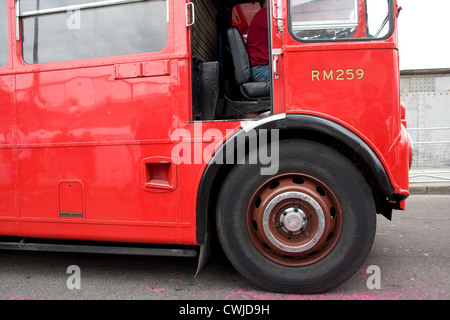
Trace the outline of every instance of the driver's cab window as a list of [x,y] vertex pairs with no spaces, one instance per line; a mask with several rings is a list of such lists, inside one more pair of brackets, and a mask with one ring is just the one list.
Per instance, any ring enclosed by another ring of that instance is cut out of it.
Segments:
[[367,31],[368,37],[383,38],[390,34],[390,19],[388,3],[387,1],[371,0],[366,0],[367,16]]
[[232,14],[232,25],[238,28],[243,37],[245,41],[247,40],[248,32],[252,21],[255,16],[261,8],[260,4],[257,2],[252,3],[246,3],[238,4],[233,7]]
[[390,35],[392,23],[392,15],[389,14],[389,7],[390,1],[384,0],[291,0],[289,5],[290,19],[290,29],[293,36],[300,41],[345,41],[353,39],[381,39]]

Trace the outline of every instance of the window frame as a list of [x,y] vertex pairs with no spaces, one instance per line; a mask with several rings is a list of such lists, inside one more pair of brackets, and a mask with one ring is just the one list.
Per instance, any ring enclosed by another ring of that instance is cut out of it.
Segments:
[[26,69],[33,68],[38,65],[42,71],[46,70],[45,65],[51,65],[50,70],[84,67],[122,63],[133,61],[142,61],[150,55],[156,59],[161,55],[167,56],[171,49],[172,38],[170,30],[173,23],[171,18],[172,14],[172,0],[166,0],[166,19],[168,32],[165,46],[161,50],[155,51],[131,53],[127,53],[119,55],[111,55],[96,57],[90,57],[67,60],[60,60],[32,63],[25,61],[24,56],[22,39],[23,29],[23,23],[22,19],[26,18],[43,16],[47,15],[79,10],[95,9],[105,7],[109,7],[127,4],[149,2],[149,0],[106,0],[76,5],[65,6],[48,9],[44,9],[24,12],[21,13],[20,0],[16,0],[15,13],[16,34],[12,36],[19,42],[18,47],[19,51],[20,61]]
[[[308,39],[301,38],[296,35],[296,32],[303,31],[325,30],[326,29],[332,30],[348,28],[352,27],[359,28],[360,26],[360,11],[359,0],[354,0],[357,10],[356,14],[357,18],[357,25],[347,26],[343,23],[341,25],[337,24],[336,25],[326,24],[317,25],[317,27],[306,28],[302,30],[296,29],[293,28],[291,8],[291,0],[287,0],[287,24],[290,36],[296,41],[302,43],[334,43],[347,42],[370,41],[383,41],[389,39],[392,35],[394,31],[394,0],[386,0],[388,3],[388,17],[389,29],[386,34],[381,37],[376,37],[338,38],[330,38]],[[326,26],[325,28],[318,26]],[[367,24],[365,20],[364,25]],[[366,2],[365,4],[366,8],[367,8]],[[367,17],[367,12],[365,12],[365,13]],[[367,31],[367,25],[366,28]]]

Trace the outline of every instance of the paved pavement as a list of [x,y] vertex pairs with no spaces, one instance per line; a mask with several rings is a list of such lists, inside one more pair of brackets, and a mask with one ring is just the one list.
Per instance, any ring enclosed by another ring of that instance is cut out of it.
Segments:
[[436,168],[426,169],[412,168],[410,172],[410,191],[411,195],[422,195],[426,194],[435,195],[450,195],[450,167],[448,168]]

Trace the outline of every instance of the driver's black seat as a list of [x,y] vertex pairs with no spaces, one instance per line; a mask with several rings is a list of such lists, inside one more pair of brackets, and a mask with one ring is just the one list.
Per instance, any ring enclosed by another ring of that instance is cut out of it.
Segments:
[[228,45],[231,52],[232,60],[234,65],[236,81],[240,87],[242,95],[250,100],[270,99],[270,85],[269,81],[261,82],[250,82],[251,74],[250,68],[250,63],[245,43],[239,30],[235,27],[231,27],[226,30],[228,41]]

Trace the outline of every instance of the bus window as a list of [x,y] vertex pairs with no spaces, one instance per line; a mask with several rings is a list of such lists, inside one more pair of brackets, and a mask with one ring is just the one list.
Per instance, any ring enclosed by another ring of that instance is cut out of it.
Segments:
[[371,0],[366,0],[367,10],[367,28],[369,37],[382,38],[390,34],[390,27],[389,10],[387,1]]
[[[366,38],[371,39],[380,39],[389,36],[391,29],[391,16],[388,14],[389,10],[389,1],[371,0],[342,0],[338,1],[332,0],[290,0],[290,26],[292,34],[300,41],[309,41],[313,40],[326,41],[330,41],[356,39]],[[364,9],[366,12],[359,12]]]
[[166,46],[168,34],[168,25],[167,0],[135,1],[126,2],[110,0],[108,5],[97,6],[98,2],[94,1],[66,0],[32,0],[20,2],[20,6],[22,21],[22,34],[23,58],[25,62],[31,64],[92,58],[161,51]]
[[7,13],[6,2],[1,0],[0,5],[0,67],[4,66],[7,62],[8,58],[8,34]]

